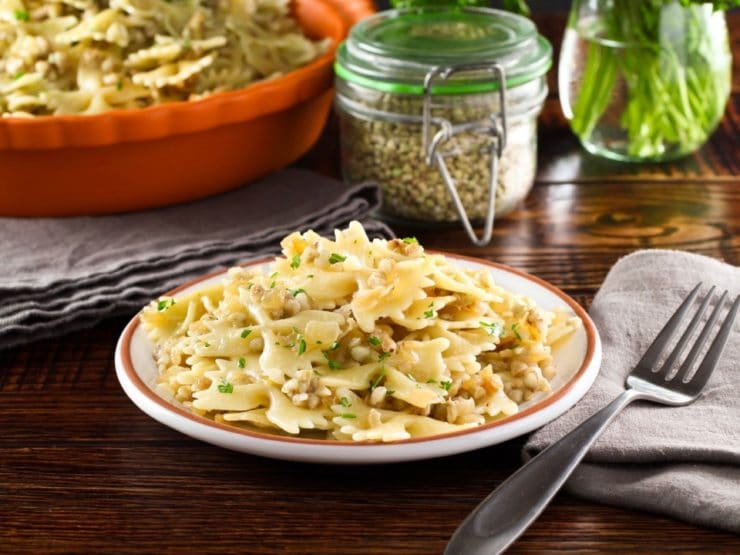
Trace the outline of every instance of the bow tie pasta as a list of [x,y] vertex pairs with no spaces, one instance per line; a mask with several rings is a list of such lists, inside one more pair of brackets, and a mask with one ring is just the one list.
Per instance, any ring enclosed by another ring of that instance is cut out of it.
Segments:
[[236,425],[261,428],[275,433],[359,441],[391,441],[450,432],[516,413],[520,403],[549,388],[549,380],[556,372],[552,362],[552,345],[581,325],[580,320],[564,311],[544,311],[527,298],[498,287],[487,270],[458,268],[442,255],[427,254],[415,239],[369,240],[360,224],[353,221],[346,230],[337,230],[333,241],[311,232],[291,234],[282,241],[283,255],[269,267],[232,268],[223,282],[176,299],[163,297],[144,308],[140,319],[154,345],[161,389],[199,414]]
[[313,41],[306,37],[289,12],[290,0],[0,0],[0,112],[3,116],[24,117],[43,115],[96,113],[115,108],[137,108],[165,102],[195,99],[217,92],[238,89],[259,80],[276,77],[311,62],[327,50],[328,41]]

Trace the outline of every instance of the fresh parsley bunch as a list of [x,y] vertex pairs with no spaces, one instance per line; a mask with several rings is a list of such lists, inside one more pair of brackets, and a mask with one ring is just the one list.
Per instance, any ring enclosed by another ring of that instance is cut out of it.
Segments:
[[712,14],[704,7],[710,3],[715,12],[740,5],[740,0],[717,0],[710,2],[691,0],[614,0],[611,5],[590,28],[585,23],[571,20],[568,25],[582,37],[596,36],[628,46],[620,49],[609,48],[597,40],[589,40],[586,51],[580,89],[573,106],[572,130],[584,140],[588,140],[611,104],[615,88],[622,82],[626,85],[625,105],[618,122],[627,137],[627,153],[635,159],[660,159],[669,152],[687,153],[700,146],[722,116],[729,88],[729,63],[723,65],[720,60],[727,59],[726,51],[717,51],[718,41],[713,37]]

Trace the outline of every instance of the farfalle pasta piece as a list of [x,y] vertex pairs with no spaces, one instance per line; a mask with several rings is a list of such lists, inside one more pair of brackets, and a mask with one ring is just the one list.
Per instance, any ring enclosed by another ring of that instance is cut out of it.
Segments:
[[[388,264],[386,269],[379,268],[360,287],[359,291],[354,295],[350,304],[354,316],[362,330],[368,333],[374,329],[376,321],[385,317],[404,319],[404,313],[415,301],[426,298],[424,287],[430,287],[434,283],[426,277],[430,266],[428,259],[420,258],[414,260],[402,261],[398,263]],[[377,280],[373,280],[373,276],[377,276]]]
[[74,16],[70,15],[68,16],[51,17],[42,20],[30,22],[26,24],[26,29],[34,36],[39,37],[43,37],[51,43],[56,42],[58,36],[67,31],[73,28],[79,23],[79,19]]
[[327,373],[322,376],[322,383],[333,388],[345,388],[359,391],[367,388],[374,378],[382,373],[376,362],[368,364],[360,365],[345,369],[341,372],[335,372]]
[[296,406],[281,392],[273,386],[270,390],[270,406],[265,414],[267,419],[282,430],[290,434],[298,434],[301,429],[313,430],[314,429],[325,430],[330,428],[330,423],[327,418],[328,410],[307,409]]
[[95,114],[107,111],[113,108],[106,98],[105,89],[98,89],[90,93],[90,101],[88,105],[81,113],[86,114]]
[[14,94],[7,97],[7,105],[9,110],[15,112],[21,112],[25,111],[28,112],[40,106],[44,106],[45,104],[42,99],[37,96],[22,94]]
[[183,60],[172,63],[165,64],[151,71],[132,74],[132,81],[136,84],[152,88],[162,88],[170,86],[178,86],[183,85],[186,81],[199,73],[206,67],[212,63],[214,59],[212,55],[208,55],[196,60]]
[[259,383],[243,385],[233,385],[222,379],[218,381],[218,373],[210,373],[209,378],[213,381],[208,389],[196,392],[194,396],[193,407],[199,410],[208,411],[217,408],[223,412],[223,418],[228,421],[249,420],[248,413],[254,409],[262,408],[265,419],[285,432],[292,434],[298,434],[301,429],[329,429],[329,422],[326,417],[329,413],[324,414],[320,411],[301,408],[294,405],[281,391],[274,387]]
[[190,325],[202,317],[207,312],[206,307],[216,305],[223,297],[222,287],[212,286],[187,295],[177,300],[171,297],[160,297],[157,301],[152,301],[142,314],[142,326],[153,341],[160,341],[176,334],[184,334]]
[[248,411],[229,413],[219,415],[221,421],[234,423],[235,422],[244,422],[257,427],[266,428],[273,428],[274,424],[266,417],[266,409],[259,408]]
[[226,388],[217,371],[208,374],[212,384],[206,389],[194,393],[193,407],[200,410],[208,411],[216,409],[226,412],[236,412],[247,411],[259,407],[269,407],[271,403],[271,390],[269,386],[259,383],[240,385],[230,385]]
[[406,339],[399,342],[397,353],[391,358],[392,362],[418,382],[440,381],[448,376],[445,360],[445,354],[450,346],[450,341],[443,337],[436,337],[423,340]]
[[342,390],[338,393],[345,402],[333,405],[332,409],[336,415],[332,421],[339,427],[334,434],[337,439],[350,439],[354,441],[373,441],[390,442],[431,435],[435,435],[457,431],[466,426],[458,426],[427,417],[408,414],[399,414],[392,411],[380,410],[369,407],[357,396],[348,390]]
[[50,112],[54,114],[74,114],[84,112],[90,104],[92,99],[92,93],[87,91],[63,92],[65,91],[49,91],[42,94],[46,102]]
[[165,43],[158,43],[153,46],[139,50],[131,54],[124,62],[125,66],[137,70],[147,70],[172,61],[176,60],[184,50],[183,44],[173,41]]
[[385,385],[386,389],[392,391],[392,396],[405,402],[410,406],[424,409],[432,405],[444,402],[445,392],[437,387],[436,383],[418,382],[411,373],[403,373],[391,367],[386,369],[385,380]]
[[[84,19],[77,25],[55,37],[55,42],[62,44],[72,44],[87,41],[112,42],[109,38],[108,34],[112,25],[116,24],[120,17],[119,12],[113,9],[107,9]],[[126,46],[127,43],[118,46]]]

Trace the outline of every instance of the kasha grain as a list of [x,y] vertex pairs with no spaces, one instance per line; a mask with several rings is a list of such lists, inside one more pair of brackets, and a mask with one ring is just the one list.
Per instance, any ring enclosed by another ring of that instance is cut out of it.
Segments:
[[[421,121],[398,121],[381,117],[374,119],[359,117],[340,109],[344,176],[350,182],[373,181],[381,185],[383,197],[383,212],[392,217],[433,222],[455,222],[460,218],[438,167],[426,163]],[[491,171],[492,139],[479,131],[459,133],[441,146],[446,155],[444,159],[469,219],[480,220],[486,217]],[[533,117],[511,119],[508,125],[508,140],[499,160],[496,181],[496,214],[501,215],[510,211],[527,195],[534,181],[536,164],[536,123]],[[460,99],[457,107],[446,106],[433,111],[434,117],[447,119],[453,124],[485,120],[499,110],[493,95],[474,95],[475,100]],[[421,97],[408,97],[392,94],[376,94],[364,101],[370,107],[413,117],[422,113]],[[432,136],[441,127],[433,125]]]

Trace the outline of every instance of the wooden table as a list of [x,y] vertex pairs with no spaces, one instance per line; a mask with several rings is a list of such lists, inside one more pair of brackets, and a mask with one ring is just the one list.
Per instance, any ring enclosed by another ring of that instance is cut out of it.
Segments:
[[[439,554],[456,526],[478,502],[519,466],[522,440],[444,459],[388,466],[345,467],[317,466],[269,460],[230,452],[188,438],[148,418],[125,397],[115,377],[112,356],[116,339],[125,321],[118,318],[86,331],[0,353],[0,553],[168,553]],[[493,246],[480,250],[470,247],[462,231],[419,233],[427,246],[488,258],[518,267],[549,280],[588,306],[609,268],[620,257],[638,248],[657,247],[696,251],[737,265],[740,261],[740,187],[738,151],[740,120],[740,71],[736,65],[732,97],[724,121],[705,148],[682,162],[665,165],[621,165],[586,156],[568,131],[553,92],[541,118],[539,173],[534,191],[520,209],[497,224]],[[511,552],[577,551],[648,552],[739,552],[740,538],[662,517],[594,504],[561,494]],[[321,168],[336,167],[336,136],[330,132],[302,164]],[[540,19],[541,30],[557,43],[564,23],[560,16]],[[731,16],[736,64],[740,53],[740,16]]]

